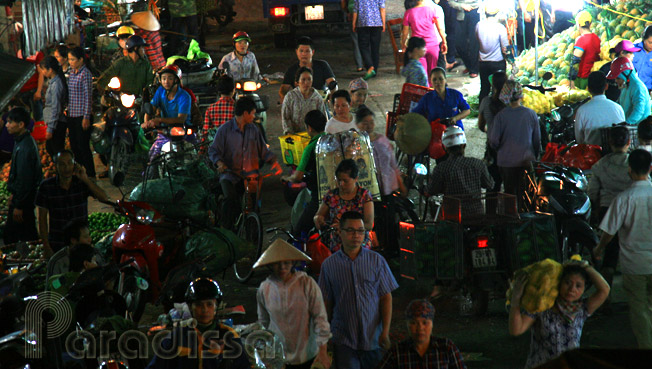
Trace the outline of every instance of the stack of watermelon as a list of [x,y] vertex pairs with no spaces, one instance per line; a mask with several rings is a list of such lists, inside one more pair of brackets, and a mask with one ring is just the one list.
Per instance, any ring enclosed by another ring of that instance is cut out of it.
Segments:
[[[601,61],[595,63],[593,70],[597,70],[605,63],[609,61],[609,49],[615,46],[620,41],[624,39],[634,42],[640,40],[646,26],[652,23],[652,15],[650,11],[651,3],[645,0],[621,1],[611,5],[605,5],[609,9],[629,15],[618,14],[606,9],[592,7],[587,9],[593,16],[594,20],[591,30],[601,38]],[[538,46],[538,59],[535,61],[534,48],[522,52],[515,60],[519,70],[515,77],[521,84],[529,84],[538,82],[534,75],[535,63],[539,66],[538,72],[540,77],[547,71],[553,72],[553,78],[543,84],[549,86],[569,86],[570,82],[567,78],[575,39],[580,36],[577,27],[572,27],[555,35],[550,40]],[[631,17],[636,17],[642,19],[635,19]]]

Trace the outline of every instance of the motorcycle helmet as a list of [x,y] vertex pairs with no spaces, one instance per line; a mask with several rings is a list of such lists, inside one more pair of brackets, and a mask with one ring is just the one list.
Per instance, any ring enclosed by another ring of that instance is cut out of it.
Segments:
[[216,299],[218,304],[222,301],[223,294],[217,282],[209,278],[197,278],[189,284],[185,294],[185,299],[187,304],[190,305],[194,302],[203,300]]
[[244,31],[238,31],[233,35],[232,40],[234,46],[235,48],[235,43],[242,40],[246,40],[247,42],[251,43],[251,39],[249,35]]
[[131,35],[127,40],[126,45],[126,49],[131,52],[134,48],[139,47],[146,46],[148,45],[144,39],[140,36],[136,35]]
[[442,142],[445,148],[449,148],[455,146],[466,144],[467,142],[464,131],[457,126],[449,126],[444,132],[442,136]]
[[613,61],[611,65],[610,70],[606,78],[609,79],[614,79],[619,78],[620,74],[628,70],[634,70],[634,67],[631,61],[626,57],[619,57]]
[[116,32],[116,36],[119,38],[129,38],[130,36],[135,34],[135,32],[133,28],[128,26],[122,26],[118,28]]
[[182,74],[182,72],[180,68],[176,65],[171,64],[173,65],[168,65],[160,69],[159,73],[158,71],[159,77],[161,76],[165,73],[169,73],[174,75],[178,78],[177,83],[181,84]]

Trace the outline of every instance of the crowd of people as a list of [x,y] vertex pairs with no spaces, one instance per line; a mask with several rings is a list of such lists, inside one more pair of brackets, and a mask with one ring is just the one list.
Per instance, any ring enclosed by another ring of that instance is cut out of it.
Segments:
[[[288,67],[279,90],[282,134],[308,133],[310,140],[297,167],[284,181],[306,183],[311,195],[292,234],[304,235],[312,228],[335,228],[326,243],[332,255],[324,261],[317,281],[294,267],[310,258],[282,240],[271,244],[254,267],[268,267],[270,274],[257,290],[258,320],[284,340],[287,368],[310,368],[315,362],[339,368],[406,368],[413,367],[466,368],[460,352],[451,340],[432,337],[435,311],[427,300],[413,300],[405,311],[410,339],[392,346],[389,339],[392,316],[392,291],[399,287],[384,257],[372,250],[373,232],[384,232],[374,224],[379,210],[368,189],[358,183],[359,168],[353,159],[342,160],[334,171],[338,185],[319,198],[315,145],[322,136],[354,129],[369,136],[384,205],[395,195],[408,195],[388,137],[375,132],[375,114],[366,103],[370,79],[378,76],[380,36],[385,27],[384,1],[351,0],[352,39],[357,42],[360,60],[356,67],[366,74],[340,89],[328,61],[313,58],[316,46],[309,37],[299,37],[295,49],[297,61]],[[652,254],[648,226],[652,214],[650,172],[652,140],[652,117],[650,113],[652,26],[646,29],[640,44],[623,41],[615,47],[607,72],[589,72],[600,48],[585,12],[576,17],[581,36],[576,40],[569,76],[575,88],[587,88],[593,99],[577,111],[575,132],[578,143],[600,144],[599,129],[621,122],[638,126],[639,149],[627,154],[631,141],[626,127],[611,128],[609,144],[612,152],[596,163],[588,194],[598,207],[602,237],[594,252],[605,261],[600,273],[587,264],[573,263],[564,268],[555,307],[539,314],[527,314],[518,304],[528,278],[518,278],[514,285],[514,301],[509,312],[509,332],[515,336],[532,329],[532,342],[526,366],[531,368],[578,346],[583,324],[608,298],[619,257],[634,333],[640,348],[652,348],[650,303]],[[400,44],[406,48],[402,74],[408,82],[431,88],[411,111],[447,125],[441,141],[447,154],[435,167],[427,190],[429,194],[471,195],[500,190],[517,195],[524,191],[523,175],[541,155],[541,133],[536,112],[523,106],[523,88],[504,73],[510,46],[507,30],[497,17],[501,9],[471,0],[449,1],[407,0]],[[4,128],[13,139],[8,189],[11,194],[5,244],[42,238],[49,261],[48,281],[56,291],[62,274],[76,275],[101,263],[88,244],[88,196],[107,202],[109,197],[96,183],[95,167],[89,142],[92,119],[92,77],[82,47],[57,46],[51,55],[41,57],[39,72],[47,82],[42,116],[47,126],[46,146],[56,167],[56,177],[43,180],[38,148],[29,131],[38,109],[12,108],[6,116]],[[256,103],[246,96],[234,101],[235,81],[245,78],[262,79],[255,55],[249,49],[252,38],[242,30],[232,36],[233,51],[221,58],[220,67],[227,72],[217,80],[218,99],[205,111],[201,136],[211,141],[207,154],[220,175],[222,226],[233,230],[245,176],[257,173],[266,162],[277,175],[283,172],[262,131],[255,125]],[[119,76],[124,92],[139,93],[157,77],[161,83],[150,101],[156,112],[144,116],[142,127],[193,126],[193,93],[182,84],[182,71],[175,65],[165,66],[156,18],[149,11],[132,14],[131,25],[121,26],[116,35],[122,47],[111,66],[97,79],[97,89],[104,90],[111,77]],[[211,350],[222,343],[197,338],[208,330],[231,336],[241,344],[234,331],[214,318],[222,293],[216,281],[204,278],[192,281],[184,297],[197,327],[175,327],[173,338],[162,343],[166,349],[176,348],[181,354],[174,358],[154,357],[150,368],[189,367],[193,351]],[[463,121],[471,112],[463,93],[447,86],[447,72],[457,67],[461,57],[470,78],[480,77],[479,129],[487,133],[485,160],[465,156],[467,142]],[[219,367],[223,361],[238,369],[251,367],[245,354],[229,359],[218,349],[217,358],[200,359],[206,367]],[[184,11],[183,1],[173,16],[173,28],[196,33],[197,24]],[[532,2],[520,4],[520,16],[525,18],[524,34],[530,33]],[[465,205],[464,216],[483,215],[479,199]],[[150,154],[155,155],[169,138],[160,130]],[[589,298],[582,298],[587,281],[597,287]],[[333,361],[326,350],[332,342]],[[66,135],[72,150],[64,149]],[[319,92],[329,90],[328,100]],[[395,251],[387,244],[386,255]]]

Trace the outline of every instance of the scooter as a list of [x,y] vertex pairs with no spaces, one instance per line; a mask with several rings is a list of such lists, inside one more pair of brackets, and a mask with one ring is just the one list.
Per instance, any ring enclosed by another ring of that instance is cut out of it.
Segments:
[[584,174],[581,169],[566,167],[559,165],[552,166],[542,163],[538,163],[534,170],[538,173],[537,186],[535,197],[536,208],[540,211],[553,213],[557,222],[562,260],[569,260],[572,255],[577,254],[581,255],[583,260],[593,261],[593,249],[597,244],[599,240],[590,224],[591,212],[591,203],[586,191],[588,183]]
[[104,96],[104,100],[109,107],[104,116],[104,131],[94,130],[91,134],[91,139],[96,152],[108,157],[109,179],[114,186],[121,186],[124,182],[129,162],[130,154],[134,153],[140,129],[139,118],[135,107],[137,99],[135,95],[120,92],[121,83],[118,77],[113,77],[107,86]]
[[129,222],[120,226],[113,236],[113,262],[122,263],[133,260],[120,270],[117,292],[124,297],[128,310],[132,315],[132,319],[137,322],[142,315],[146,302],[150,300],[155,301],[158,297],[160,289],[160,281],[158,259],[163,255],[164,247],[156,238],[152,224],[160,222],[163,216],[150,205],[144,202],[119,200],[114,203],[106,203],[113,206],[116,212],[128,216]]

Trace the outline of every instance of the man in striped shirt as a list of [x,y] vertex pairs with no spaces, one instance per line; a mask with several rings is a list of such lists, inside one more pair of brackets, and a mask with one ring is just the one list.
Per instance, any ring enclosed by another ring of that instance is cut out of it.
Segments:
[[398,285],[384,258],[376,252],[361,247],[365,236],[365,228],[362,214],[350,211],[342,215],[339,228],[342,244],[340,250],[329,257],[322,265],[319,283],[330,320],[334,346],[334,368],[375,368],[383,356],[383,349],[390,349],[389,333],[392,311],[392,292]]

